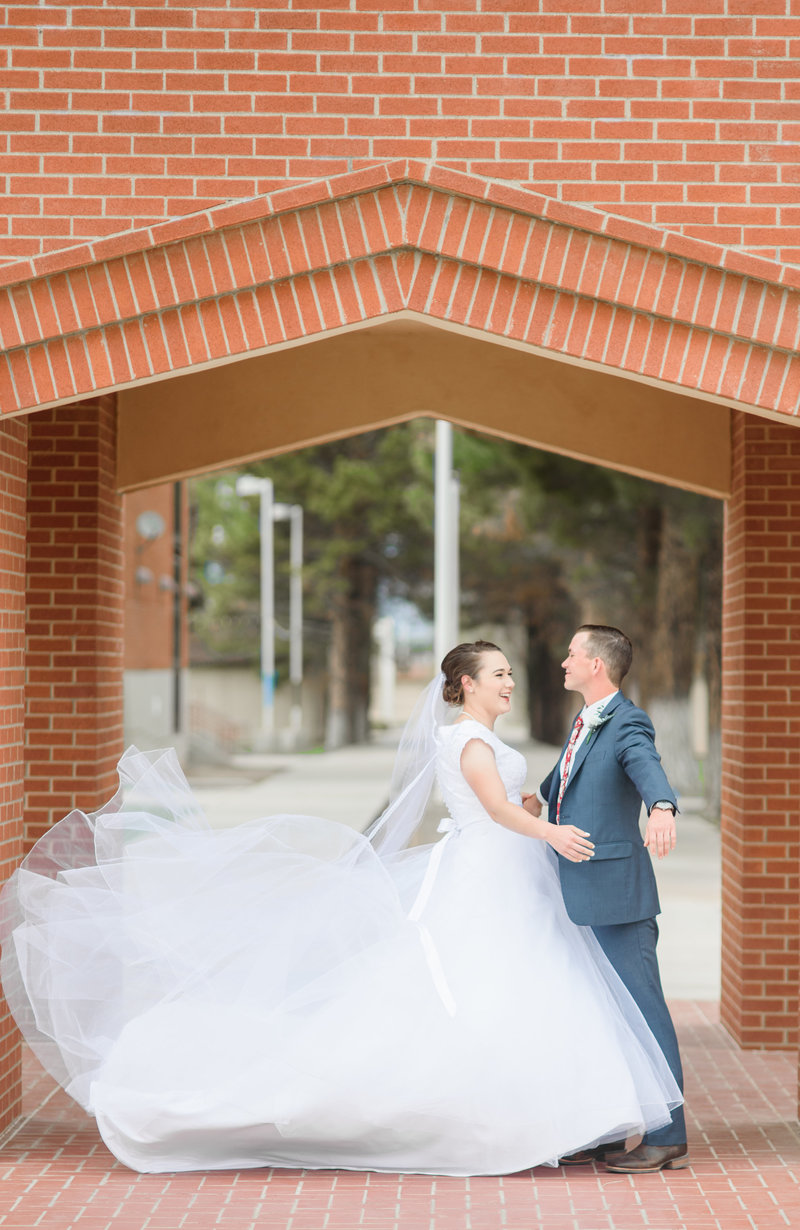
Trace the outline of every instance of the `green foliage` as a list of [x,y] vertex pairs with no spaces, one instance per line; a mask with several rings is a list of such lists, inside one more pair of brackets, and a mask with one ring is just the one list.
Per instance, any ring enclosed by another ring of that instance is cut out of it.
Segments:
[[[432,423],[422,420],[392,428],[317,446],[248,465],[245,472],[273,480],[275,501],[304,507],[304,614],[309,626],[309,650],[313,656],[315,639],[321,656],[332,599],[345,585],[343,562],[356,559],[369,564],[382,584],[404,594],[420,583],[430,585],[432,552]],[[194,658],[255,660],[258,654],[259,552],[258,500],[235,495],[236,472],[199,478],[192,483],[193,526],[191,556],[197,599],[192,618]],[[276,618],[279,626],[288,622],[288,523],[279,520],[274,526],[276,570]]]
[[[711,499],[496,438],[460,431],[454,435],[454,464],[461,481],[462,624],[467,628],[514,619],[528,631],[530,660],[559,662],[576,621],[618,623],[636,639],[642,688],[661,694],[686,691],[699,654],[718,662],[722,506]],[[425,613],[432,614],[433,422],[417,421],[250,464],[246,472],[272,478],[276,501],[302,504],[305,518],[304,589],[308,664],[323,662],[333,610],[346,611],[354,574],[370,578],[359,602],[374,603],[378,590],[410,597]],[[192,483],[193,519],[192,561],[198,596],[192,622],[195,658],[258,659],[259,549],[257,501],[236,496],[233,473],[202,478]],[[279,627],[287,624],[288,524],[275,523],[276,615]]]
[[565,457],[483,437],[459,435],[455,455],[467,498],[462,501],[462,597],[471,626],[514,611],[528,630],[531,643],[538,641],[557,662],[576,622],[614,623],[626,629],[637,644],[637,683],[650,695],[686,694],[695,669],[702,668],[713,682],[718,674],[721,593],[722,502]]

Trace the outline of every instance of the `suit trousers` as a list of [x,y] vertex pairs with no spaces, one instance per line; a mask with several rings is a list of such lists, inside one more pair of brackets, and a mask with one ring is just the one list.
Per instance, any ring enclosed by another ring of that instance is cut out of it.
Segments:
[[[663,994],[656,952],[658,926],[655,917],[630,923],[592,927],[593,931],[607,957],[635,1001],[660,1047],[679,1087],[683,1090],[683,1075],[678,1043],[673,1023]],[[671,1123],[655,1131],[645,1134],[644,1143],[656,1146],[664,1146],[685,1143],[687,1138],[683,1105],[673,1110]]]

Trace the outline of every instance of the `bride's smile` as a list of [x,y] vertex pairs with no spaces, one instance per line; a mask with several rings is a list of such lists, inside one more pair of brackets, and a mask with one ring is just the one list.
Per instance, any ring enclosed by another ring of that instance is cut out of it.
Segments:
[[492,729],[496,718],[508,712],[515,683],[510,665],[502,652],[495,650],[484,653],[480,668],[474,677],[465,675],[461,678],[464,691],[464,716],[471,717]]

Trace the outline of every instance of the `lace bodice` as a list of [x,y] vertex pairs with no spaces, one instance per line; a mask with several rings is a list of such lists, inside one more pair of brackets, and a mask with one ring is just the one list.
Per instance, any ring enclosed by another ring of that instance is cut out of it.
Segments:
[[494,733],[473,718],[447,726],[440,727],[436,735],[439,747],[436,768],[437,781],[445,804],[453,820],[462,828],[473,823],[486,821],[490,818],[463,776],[460,765],[461,754],[469,739],[479,738],[488,744],[494,753],[499,773],[511,801],[519,803],[527,772],[526,762],[523,755],[502,742]]

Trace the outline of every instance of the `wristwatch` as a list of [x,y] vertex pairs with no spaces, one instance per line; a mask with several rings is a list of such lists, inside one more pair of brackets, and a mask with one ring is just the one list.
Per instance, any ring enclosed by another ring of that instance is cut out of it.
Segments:
[[669,810],[672,814],[674,816],[676,812],[675,806],[670,801],[660,800],[653,804],[648,815],[652,813],[654,809]]

